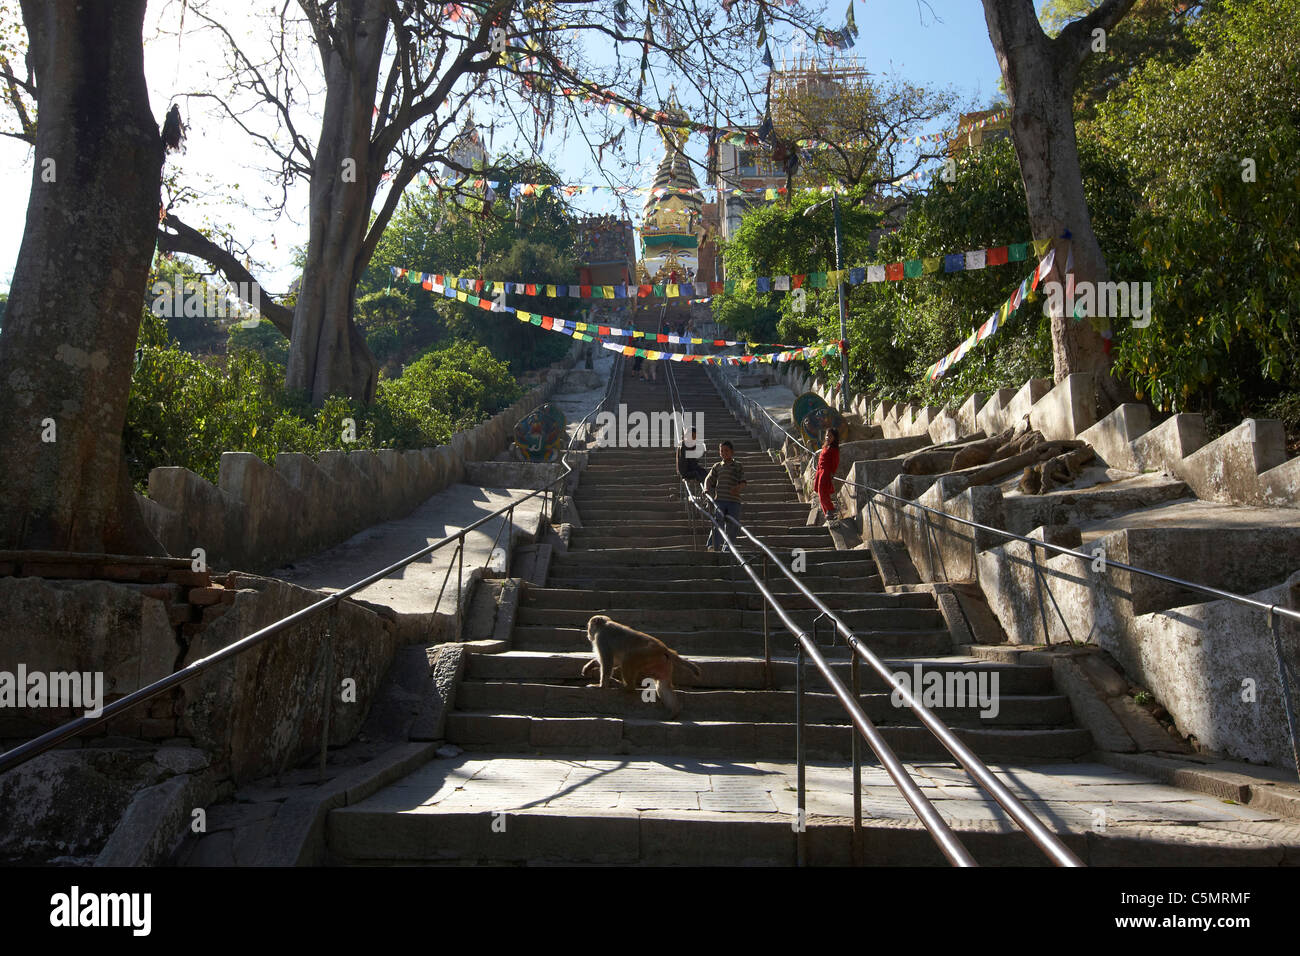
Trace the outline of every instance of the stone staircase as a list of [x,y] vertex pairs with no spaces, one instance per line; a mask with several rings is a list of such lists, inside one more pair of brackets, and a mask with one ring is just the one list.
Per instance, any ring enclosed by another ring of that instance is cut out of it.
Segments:
[[[643,753],[788,759],[794,752],[795,643],[770,612],[770,687],[764,657],[764,601],[730,555],[706,552],[702,524],[695,538],[678,493],[672,448],[594,450],[575,497],[584,525],[573,532],[569,552],[553,557],[545,586],[527,585],[515,619],[512,652],[472,655],[448,725],[447,738],[472,750]],[[954,658],[953,643],[931,593],[884,593],[872,556],[866,550],[836,551],[825,527],[806,525],[809,507],[797,500],[787,476],[732,417],[700,367],[674,368],[683,402],[690,412],[703,412],[710,463],[721,440],[730,439],[749,479],[742,521],[779,555],[801,547],[808,567],[800,579],[898,670],[921,661],[925,670],[997,672],[1000,698],[997,718],[981,718],[976,707],[937,710],[984,757],[1069,759],[1092,749],[1088,734],[1071,726],[1068,702],[1054,693],[1049,670]],[[665,721],[657,705],[642,702],[640,696],[588,687],[578,672],[591,655],[586,620],[598,612],[654,634],[702,667],[703,677],[686,684],[680,721]],[[902,756],[937,757],[946,753],[906,710],[894,707],[885,681],[863,669],[863,707]],[[808,755],[840,759],[849,755],[850,735],[844,709],[816,678],[810,678]],[[665,383],[644,383],[627,377],[622,396],[630,411],[668,411]],[[790,582],[772,569],[768,584],[798,624],[811,630],[816,613]],[[823,651],[848,681],[848,651],[822,623]]]
[[[574,528],[567,553],[553,555],[545,584],[526,584],[517,609],[510,651],[469,654],[445,736],[474,757],[521,755],[601,761],[654,760],[708,774],[709,761],[793,761],[795,754],[795,642],[770,613],[770,666],[765,665],[763,600],[730,555],[706,552],[702,524],[693,531],[678,494],[673,448],[593,450],[574,497],[583,525]],[[1068,701],[1053,689],[1050,667],[1030,667],[980,660],[959,654],[930,592],[885,592],[871,554],[867,550],[837,551],[825,527],[807,525],[809,506],[798,501],[788,477],[728,411],[702,368],[686,366],[673,369],[687,411],[704,413],[705,465],[716,461],[718,442],[730,438],[749,480],[742,522],[788,562],[793,549],[803,549],[807,568],[800,578],[896,670],[997,677],[998,713],[982,718],[979,706],[935,709],[963,740],[984,758],[1025,763],[1074,760],[1092,750],[1090,734],[1073,726]],[[682,710],[679,720],[666,720],[662,706],[620,689],[589,688],[579,672],[591,653],[585,630],[587,619],[598,612],[654,634],[699,665],[702,677],[680,681]],[[384,812],[362,805],[330,815],[331,850],[343,861],[434,860],[448,856],[447,820],[429,812],[403,818],[399,837],[383,830]],[[891,705],[889,685],[863,666],[861,705],[901,758],[951,759],[908,710]],[[849,758],[852,732],[843,709],[810,664],[806,694],[807,757],[841,763]],[[621,400],[634,412],[669,411],[669,394],[661,368],[659,383],[641,383],[627,370]],[[787,579],[771,569],[768,584],[801,627],[812,629],[815,611]],[[823,653],[848,686],[849,655],[823,621],[819,637]],[[519,849],[485,839],[465,851],[478,860],[518,859]],[[555,826],[600,825],[601,809],[573,809],[562,823],[553,808],[540,813]],[[604,859],[588,838],[555,853],[571,863]],[[657,859],[670,861],[661,839],[697,840],[698,810],[690,825],[656,840]]]

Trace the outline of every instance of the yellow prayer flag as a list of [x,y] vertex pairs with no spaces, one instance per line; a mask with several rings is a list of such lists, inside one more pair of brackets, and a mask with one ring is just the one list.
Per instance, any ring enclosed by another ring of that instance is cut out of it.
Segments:
[[548,284],[546,287],[546,295],[553,298],[556,297],[557,292],[555,284]]
[[462,302],[468,302],[468,295],[462,291],[457,291],[457,299]]
[[603,296],[605,298],[610,299],[614,299],[614,287],[611,285],[606,285],[601,287]]
[[690,338],[690,342],[697,345],[704,344],[704,340],[700,338]]
[[943,262],[943,257],[926,257],[922,259],[923,265],[923,274],[929,274],[939,272]]
[[1048,239],[1049,240],[1035,240],[1033,244],[1036,256],[1043,256],[1051,244],[1052,240]]
[[741,280],[740,281],[740,289],[747,291],[755,288],[755,278],[746,278]]

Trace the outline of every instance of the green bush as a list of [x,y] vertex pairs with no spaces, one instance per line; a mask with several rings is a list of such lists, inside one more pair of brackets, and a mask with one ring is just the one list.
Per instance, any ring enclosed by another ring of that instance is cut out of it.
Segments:
[[344,446],[344,419],[353,419],[356,440],[345,445],[350,449],[390,448],[411,449],[446,443],[454,431],[469,428],[513,402],[522,392],[505,365],[484,348],[462,343],[428,354],[409,366],[400,378],[382,380],[376,402],[368,408],[339,396],[330,396],[319,409],[313,409],[303,396],[290,393],[284,388],[285,368],[250,348],[233,348],[225,359],[196,357],[178,346],[163,321],[146,312],[138,339],[138,359],[132,381],[124,439],[132,480],[143,491],[151,468],[167,465],[184,466],[216,484],[222,451],[247,451],[272,464],[278,452],[317,453]]

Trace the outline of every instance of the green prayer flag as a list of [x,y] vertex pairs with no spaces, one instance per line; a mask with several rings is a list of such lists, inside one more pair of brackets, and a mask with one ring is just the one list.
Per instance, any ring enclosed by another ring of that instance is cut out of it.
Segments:
[[808,274],[808,286],[812,288],[827,288],[827,273],[823,272],[817,272]]
[[908,278],[913,278],[923,276],[924,266],[923,260],[918,258],[904,261],[904,276]]
[[1008,262],[1014,262],[1026,261],[1030,244],[1026,243],[1019,244],[1013,244],[1008,246]]

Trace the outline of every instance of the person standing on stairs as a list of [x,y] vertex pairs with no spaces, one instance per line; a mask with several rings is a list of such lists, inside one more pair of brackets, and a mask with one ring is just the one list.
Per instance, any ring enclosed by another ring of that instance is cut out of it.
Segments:
[[706,472],[698,460],[705,454],[705,449],[696,439],[696,429],[691,428],[677,448],[676,462],[678,475],[681,479],[702,482],[706,477]]
[[[718,448],[722,461],[714,464],[705,477],[704,488],[706,494],[714,495],[721,520],[727,523],[728,535],[734,531],[727,517],[739,522],[741,511],[741,497],[747,483],[741,464],[735,459],[733,444],[725,439]],[[717,537],[716,550],[721,550],[726,546],[716,526],[711,529],[706,545],[709,550],[715,550],[714,541]]]
[[814,488],[819,498],[822,510],[828,523],[838,518],[834,502],[834,489],[833,480],[839,467],[839,436],[836,428],[827,428],[825,435],[823,445],[819,453],[814,482]]

